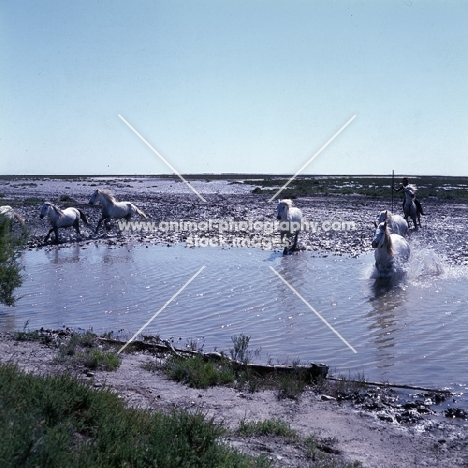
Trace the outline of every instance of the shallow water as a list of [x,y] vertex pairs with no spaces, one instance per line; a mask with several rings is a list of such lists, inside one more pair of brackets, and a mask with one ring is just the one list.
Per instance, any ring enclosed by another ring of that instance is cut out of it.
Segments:
[[[0,307],[0,331],[22,330],[26,322],[29,329],[70,327],[102,333],[112,331],[128,339],[150,319],[204,265],[203,270],[155,319],[142,334],[172,338],[182,346],[189,340],[196,340],[207,350],[229,350],[232,345],[231,336],[243,333],[251,336],[250,350],[261,348],[261,355],[254,359],[264,362],[325,362],[335,374],[355,375],[362,372],[367,379],[434,387],[450,387],[465,394],[468,389],[468,268],[448,266],[434,251],[427,249],[414,250],[406,273],[394,284],[376,284],[373,278],[373,255],[364,255],[357,259],[304,252],[291,256],[283,256],[278,252],[241,248],[186,248],[180,245],[170,247],[138,245],[111,246],[90,245],[28,251],[24,253],[25,281],[17,293],[22,296],[15,308]],[[272,271],[271,267],[324,318],[324,322]]]

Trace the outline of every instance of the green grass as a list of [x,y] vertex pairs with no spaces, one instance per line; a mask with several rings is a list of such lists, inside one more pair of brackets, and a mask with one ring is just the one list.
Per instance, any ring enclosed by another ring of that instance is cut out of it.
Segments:
[[44,344],[49,344],[52,342],[52,338],[49,333],[47,333],[42,330],[36,330],[32,331],[28,329],[29,320],[27,320],[24,325],[22,331],[18,331],[13,333],[13,339],[17,341],[36,341],[40,342]]
[[28,197],[24,199],[23,200],[23,205],[40,205],[45,202],[43,198],[33,197]]
[[76,203],[76,202],[71,196],[67,195],[62,195],[59,197],[59,201],[62,202],[72,203]]
[[299,373],[294,373],[290,375],[283,376],[278,380],[277,389],[277,395],[278,399],[288,399],[297,400],[304,391],[306,386],[306,383]]
[[245,365],[251,361],[251,351],[248,350],[250,340],[250,336],[245,335],[242,334],[231,337],[233,344],[233,348],[230,350],[231,358],[236,361],[240,362]]
[[[366,196],[372,198],[392,198],[392,176],[298,176],[281,194],[281,198],[295,198],[303,196],[325,195],[337,195],[354,194]],[[468,177],[422,176],[409,176],[410,182],[417,185],[417,197],[421,200],[433,198],[443,201],[453,201],[468,202]],[[288,182],[289,178],[285,177],[273,176],[275,177],[265,177],[261,180],[245,180],[244,183],[256,186],[251,193],[258,194],[275,194],[278,189]],[[394,182],[395,188],[399,187],[402,176],[395,176]],[[394,193],[394,198],[397,202],[402,197],[401,193]]]
[[311,381],[309,373],[298,366],[299,362],[294,363],[290,373],[278,373],[273,369],[268,373],[260,372],[249,366],[252,353],[248,348],[251,337],[242,335],[232,337],[233,346],[230,350],[231,360],[221,353],[221,357],[215,360],[204,356],[200,354],[187,357],[176,354],[171,354],[164,360],[164,353],[159,356],[160,360],[145,364],[144,368],[149,371],[163,370],[170,379],[183,383],[193,388],[205,388],[218,385],[231,385],[240,390],[245,390],[252,393],[265,389],[276,389],[278,400],[287,398],[297,400],[305,390]]
[[120,365],[120,358],[113,348],[103,346],[98,344],[95,335],[88,331],[82,334],[78,333],[74,333],[63,342],[59,344],[57,356],[54,361],[61,364],[66,364],[74,366],[82,366],[91,370],[100,369],[110,371],[115,371]]
[[338,450],[334,448],[337,442],[335,438],[320,438],[315,435],[304,437],[299,434],[299,432],[291,428],[289,424],[277,418],[255,421],[249,421],[242,419],[236,432],[237,435],[244,438],[259,437],[263,437],[281,439],[280,443],[288,444],[300,449],[305,456],[307,462],[298,466],[306,468],[357,468],[363,465],[359,462],[349,462],[343,461]]
[[8,306],[13,306],[17,299],[14,294],[15,289],[22,285],[22,276],[21,274],[22,267],[18,260],[26,242],[26,235],[17,235],[12,232],[12,221],[3,216],[0,216],[0,304],[4,304]]
[[193,388],[206,388],[217,385],[224,385],[233,383],[235,378],[234,371],[231,364],[222,361],[218,362],[214,362],[210,360],[205,360],[203,356],[197,355],[193,357],[181,357],[174,355],[170,355],[166,361],[164,367],[168,376],[175,381],[181,382]]
[[20,372],[12,365],[0,365],[0,464],[2,468],[19,467],[97,467],[161,467],[263,467],[272,465],[264,458],[254,458],[243,455],[221,442],[220,438],[225,434],[225,430],[200,412],[174,411],[169,414],[127,408],[122,400],[106,389],[96,390],[68,375],[38,377]]
[[283,437],[292,440],[298,440],[298,434],[296,430],[291,429],[290,425],[279,419],[273,418],[275,419],[265,419],[267,420],[249,422],[244,419],[240,421],[238,432],[240,436],[245,437],[269,435],[272,436]]

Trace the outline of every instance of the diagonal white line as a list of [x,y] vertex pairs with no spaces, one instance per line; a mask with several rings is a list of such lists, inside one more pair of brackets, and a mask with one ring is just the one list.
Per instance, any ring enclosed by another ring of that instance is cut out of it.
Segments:
[[314,312],[335,334],[355,353],[357,352],[346,340],[346,339],[341,336],[338,331],[335,330],[317,311],[284,279],[272,266],[269,266],[270,269],[289,287],[298,297],[300,299],[306,304],[308,308]]
[[132,337],[118,352],[117,354],[120,354],[136,337],[171,303],[190,283],[197,277],[206,266],[202,266],[175,294],[165,303],[163,307],[160,308],[158,312],[153,315],[151,319],[146,322]]
[[197,191],[194,188],[171,164],[140,134],[124,117],[119,114],[118,113],[118,117],[138,136],[157,156],[185,183],[203,202],[207,202],[206,201],[203,196]]
[[320,154],[347,126],[356,118],[355,114],[351,119],[349,119],[347,123],[342,126],[320,149],[296,172],[286,184],[277,191],[269,201],[273,201],[296,177]]

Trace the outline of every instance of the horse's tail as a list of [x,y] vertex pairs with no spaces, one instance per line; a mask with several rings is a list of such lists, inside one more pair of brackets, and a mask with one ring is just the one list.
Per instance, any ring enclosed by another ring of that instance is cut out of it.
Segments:
[[423,209],[421,203],[416,198],[415,203],[417,207],[417,212],[422,215],[426,215],[425,214],[423,211]]
[[89,226],[89,224],[86,216],[84,212],[81,210],[77,208],[76,208],[80,215],[80,219],[88,226]]
[[140,216],[146,219],[147,219],[147,215],[141,210],[134,205],[136,213]]
[[23,218],[18,214],[15,211],[14,216],[14,218],[19,222],[23,230],[26,228],[25,222]]

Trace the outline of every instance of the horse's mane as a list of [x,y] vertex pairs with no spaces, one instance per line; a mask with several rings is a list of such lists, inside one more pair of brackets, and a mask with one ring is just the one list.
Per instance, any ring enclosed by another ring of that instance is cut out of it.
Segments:
[[283,199],[282,198],[281,203],[283,203],[289,208],[293,207],[292,206],[292,200],[290,199]]
[[113,194],[107,190],[103,189],[104,190],[99,190],[99,193],[102,194],[105,199],[110,202],[115,202],[117,201]]
[[387,252],[389,255],[393,255],[394,253],[393,245],[392,242],[390,232],[386,223],[385,230],[385,240],[387,251]]
[[59,216],[63,216],[64,214],[63,210],[57,206],[53,204],[52,203],[52,208],[56,211]]
[[64,214],[62,210],[57,206],[55,204],[48,202],[45,203],[51,207],[51,208],[55,210],[58,215],[59,216],[63,216]]

